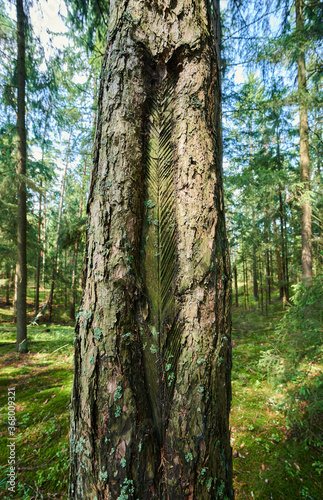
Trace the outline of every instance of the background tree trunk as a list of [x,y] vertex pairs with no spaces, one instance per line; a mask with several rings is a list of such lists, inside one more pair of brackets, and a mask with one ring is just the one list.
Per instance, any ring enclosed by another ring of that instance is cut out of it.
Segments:
[[295,6],[296,8],[296,23],[300,44],[297,61],[298,73],[299,110],[300,156],[300,176],[301,180],[304,184],[302,190],[304,199],[302,201],[302,276],[304,280],[311,280],[312,276],[312,235],[311,212],[310,199],[306,196],[310,190],[310,170],[309,147],[308,136],[309,132],[306,96],[306,79],[305,52],[302,45],[304,36],[303,0],[296,0]]
[[116,499],[123,495],[135,499],[197,499],[233,498],[232,481],[232,464],[228,421],[231,395],[230,382],[231,358],[230,323],[230,274],[223,210],[220,114],[220,19],[218,1],[213,8],[205,1],[178,0],[174,8],[173,3],[129,0],[110,3],[109,40],[103,67],[99,98],[98,121],[88,207],[89,215],[86,254],[85,288],[76,329],[76,352],[71,414],[71,450],[70,499]]
[[[75,320],[75,307],[77,295],[76,277],[77,273],[77,265],[78,249],[80,234],[78,231],[77,235],[74,248],[73,266],[72,275],[71,286],[70,309],[70,319]],[[79,219],[83,218],[82,217],[83,200],[84,194],[85,178],[87,166],[88,159],[89,158],[85,157],[83,173],[82,180],[82,184],[80,197],[79,212]]]
[[54,252],[54,256],[52,272],[51,285],[48,301],[49,313],[49,317],[50,323],[52,320],[52,308],[53,304],[54,292],[55,281],[58,265],[58,245],[60,233],[61,224],[63,209],[65,186],[66,179],[69,162],[70,148],[72,133],[72,131],[70,131],[67,149],[66,156],[65,167],[61,187],[60,203],[59,208],[57,228],[55,245]]
[[27,327],[26,310],[27,288],[27,262],[26,239],[27,228],[26,209],[26,139],[25,116],[25,82],[26,78],[25,63],[25,17],[23,5],[23,0],[17,0],[16,4],[17,16],[17,85],[18,97],[17,102],[18,106],[17,113],[17,163],[18,191],[17,195],[18,201],[17,248],[17,264],[16,268],[17,278],[17,302],[16,306],[17,314],[17,335],[16,352],[27,352]]

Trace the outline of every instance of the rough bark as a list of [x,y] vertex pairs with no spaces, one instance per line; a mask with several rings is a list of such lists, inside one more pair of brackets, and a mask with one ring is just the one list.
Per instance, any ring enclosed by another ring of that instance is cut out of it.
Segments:
[[[232,481],[232,465],[228,419],[231,395],[230,388],[231,353],[230,330],[230,273],[224,220],[222,186],[220,111],[219,4],[215,2],[213,18],[209,2],[187,0],[169,1],[129,0],[110,2],[109,37],[102,74],[99,98],[98,120],[88,207],[89,215],[86,252],[85,287],[76,329],[75,348],[75,367],[71,409],[71,466],[69,495],[71,499],[208,499],[233,498]],[[164,172],[170,197],[165,200],[166,181],[159,179],[155,194],[157,202],[151,200],[154,185],[149,178],[155,163]],[[169,278],[166,303],[159,287],[165,280],[162,270],[169,253],[171,258],[165,272]],[[152,154],[156,147],[156,128],[168,144],[164,153],[164,142],[159,140],[160,153]],[[154,261],[149,241],[156,243]],[[170,236],[163,247],[168,228]]]
[[17,335],[16,352],[27,352],[27,330],[26,307],[27,285],[27,256],[26,241],[27,237],[26,200],[26,139],[25,116],[25,81],[26,77],[25,64],[25,17],[23,5],[23,0],[17,0],[16,4],[17,16],[17,90],[18,94],[17,103],[17,164],[18,188],[17,192],[18,206],[17,241],[17,263],[16,267],[17,279]]
[[299,107],[299,124],[300,146],[300,179],[303,184],[302,195],[302,222],[301,226],[302,240],[302,275],[303,279],[308,281],[312,279],[312,234],[311,207],[308,195],[310,188],[310,169],[309,146],[308,135],[309,137],[308,114],[306,96],[306,77],[305,54],[304,48],[302,47],[304,26],[303,8],[304,0],[296,0],[295,6],[296,8],[296,22],[298,37],[300,44],[297,61],[298,75]]

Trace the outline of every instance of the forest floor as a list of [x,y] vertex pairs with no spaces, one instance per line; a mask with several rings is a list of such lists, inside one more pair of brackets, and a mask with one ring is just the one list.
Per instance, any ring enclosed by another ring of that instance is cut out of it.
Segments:
[[[73,348],[74,328],[68,325],[46,324],[28,327],[29,354],[18,354],[14,353],[15,331],[13,323],[3,322],[0,326],[0,455],[0,499],[13,500],[67,499],[67,489],[69,465],[69,406],[73,372]],[[233,310],[233,353],[231,431],[233,454],[235,499],[258,499],[281,500],[300,499],[323,500],[323,460],[319,450],[306,445],[300,435],[296,436],[286,425],[283,401],[287,388],[283,386],[274,387],[261,371],[258,364],[261,353],[268,348],[272,339],[273,328],[282,316],[282,303],[277,301],[270,307],[267,317],[254,308],[250,312],[238,307]],[[11,494],[5,490],[8,466],[8,421],[7,414],[8,390],[15,386],[17,429],[15,435],[15,452],[17,469],[16,494]],[[0,307],[1,318],[9,320],[8,311]]]

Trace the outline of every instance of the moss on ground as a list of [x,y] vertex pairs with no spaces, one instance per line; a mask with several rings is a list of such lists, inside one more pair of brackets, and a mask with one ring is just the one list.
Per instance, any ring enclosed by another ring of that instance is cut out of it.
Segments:
[[[65,499],[68,479],[69,461],[69,406],[73,372],[72,366],[74,329],[68,326],[28,327],[29,354],[18,354],[14,352],[15,333],[12,329],[12,325],[7,325],[11,330],[1,331],[0,382],[1,391],[0,396],[1,420],[0,427],[0,460],[2,466],[0,470],[0,498],[11,500],[16,499],[52,498]],[[17,427],[16,434],[16,463],[17,467],[16,492],[12,494],[5,490],[8,456],[7,389],[15,386]],[[6,325],[2,324],[0,328],[5,329]]]

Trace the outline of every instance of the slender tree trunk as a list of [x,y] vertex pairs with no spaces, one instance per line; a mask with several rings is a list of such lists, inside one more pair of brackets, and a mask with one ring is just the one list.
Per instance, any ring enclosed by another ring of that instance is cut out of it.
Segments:
[[18,201],[18,221],[17,244],[17,265],[16,269],[17,275],[17,335],[16,352],[27,352],[27,325],[26,310],[27,288],[27,252],[26,241],[27,237],[26,200],[26,139],[25,116],[25,81],[26,77],[25,70],[25,16],[23,4],[23,0],[17,0],[16,4],[17,14],[17,86],[18,96],[17,103],[18,107],[17,116],[17,149]]
[[286,299],[288,302],[289,298],[289,275],[288,256],[288,251],[287,224],[287,210],[285,206],[284,215],[284,227],[285,239],[284,237],[285,243],[285,249],[284,253],[285,257],[285,271],[286,289]]
[[247,307],[248,311],[250,309],[249,298],[249,290],[248,285],[249,285],[248,268],[248,263],[246,258],[245,262],[245,266],[246,280],[246,293],[247,303]]
[[253,268],[253,292],[254,300],[257,301],[259,300],[258,293],[258,285],[257,266],[257,261],[256,246],[257,245],[253,244],[253,262],[252,260]]
[[46,287],[46,274],[45,276],[46,270],[45,268],[46,264],[46,232],[47,212],[46,214],[47,206],[46,186],[46,182],[44,183],[43,204],[43,210],[42,231],[42,279],[44,290]]
[[10,271],[10,267],[11,266],[7,265],[7,268],[5,276],[6,276],[6,305],[9,306],[10,304]]
[[270,266],[269,253],[269,249],[267,248],[265,253],[266,265],[266,291],[268,300],[268,304],[272,303],[271,302],[271,292],[270,273]]
[[16,263],[16,267],[14,279],[14,291],[13,310],[13,323],[17,324],[17,300],[18,276],[17,269],[17,265]]
[[65,188],[66,177],[68,168],[70,151],[70,147],[72,132],[71,130],[69,137],[66,155],[65,167],[63,176],[62,180],[61,189],[60,201],[57,227],[56,238],[54,250],[54,257],[52,271],[51,285],[50,292],[48,300],[49,313],[49,317],[50,323],[52,320],[52,311],[54,291],[55,281],[57,271],[58,263],[58,244],[60,232],[63,209],[63,205]]
[[278,236],[276,222],[274,218],[273,223],[273,229],[275,240],[276,255],[277,263],[277,275],[279,287],[280,297],[282,300],[283,296],[283,286],[282,281],[283,283],[282,268],[282,261],[281,257],[280,246],[278,242],[279,237]]
[[242,260],[243,270],[243,282],[244,300],[244,306],[246,310],[247,308],[246,291],[246,281],[245,264],[245,260],[243,256]]
[[[36,286],[35,309],[35,314],[39,313],[38,312],[39,306],[39,289],[40,285],[41,263],[41,257],[42,251],[41,247],[42,243],[42,236],[41,234],[42,230],[41,225],[42,227],[42,201],[43,197],[42,190],[39,196],[39,206],[38,225],[38,229],[37,233],[38,237],[37,263],[36,272]],[[48,107],[46,111],[44,129],[42,141],[42,154],[41,161],[43,167],[45,155],[45,144],[47,127],[50,109],[51,109],[51,96],[50,98],[50,102]],[[41,180],[41,191],[43,186],[43,182]],[[44,212],[45,210],[45,202],[44,204]]]
[[41,256],[41,251],[40,247],[41,243],[41,220],[42,200],[42,196],[40,193],[39,198],[39,207],[38,222],[37,231],[38,245],[37,254],[36,275],[35,300],[35,314],[39,313],[38,312],[39,306],[39,292],[40,278]]
[[286,264],[285,247],[284,224],[283,203],[281,190],[279,190],[279,204],[280,226],[281,238],[282,260],[282,265],[283,287],[283,307],[284,311],[286,309],[287,299],[287,283]]
[[235,291],[235,304],[237,308],[239,306],[238,299],[238,286],[237,271],[237,267],[235,263],[234,268],[234,273]]
[[302,193],[303,198],[302,203],[302,224],[301,228],[302,234],[302,274],[303,280],[312,280],[312,234],[311,209],[309,197],[307,196],[310,190],[310,170],[309,147],[308,134],[309,136],[306,78],[305,53],[303,46],[304,40],[304,21],[303,12],[304,0],[296,0],[295,4],[296,10],[296,24],[300,45],[298,49],[298,57],[297,61],[298,75],[299,109],[299,123],[300,145],[300,177],[303,184]]
[[97,128],[88,207],[89,216],[86,253],[85,289],[76,329],[75,366],[71,408],[71,468],[69,497],[73,499],[101,500],[105,498],[162,499],[200,499],[233,498],[231,454],[228,421],[230,401],[230,274],[223,213],[220,114],[220,27],[219,4],[214,2],[213,19],[210,2],[179,0],[175,3],[128,0],[110,3],[109,38],[101,79]]
[[261,309],[262,313],[264,312],[264,308],[263,291],[263,282],[262,265],[260,257],[259,259],[259,269],[260,285],[261,303]]
[[[77,295],[76,283],[77,267],[78,249],[80,234],[78,231],[75,243],[74,252],[73,264],[72,277],[71,288],[70,311],[70,319],[75,321],[75,307]],[[83,200],[85,183],[85,178],[87,166],[87,157],[85,157],[84,167],[82,179],[82,184],[80,197],[79,212],[79,219],[83,218],[82,217]]]

